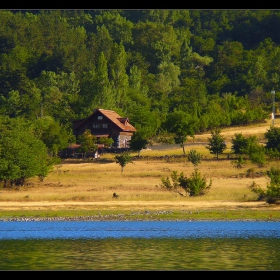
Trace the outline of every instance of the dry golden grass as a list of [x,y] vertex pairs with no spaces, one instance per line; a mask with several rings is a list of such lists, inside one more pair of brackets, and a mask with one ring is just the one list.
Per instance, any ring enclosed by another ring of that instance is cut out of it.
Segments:
[[[172,207],[190,207],[194,205],[206,207],[209,203],[213,206],[227,203],[249,205],[266,204],[262,202],[256,202],[256,195],[249,188],[253,181],[265,188],[268,182],[268,178],[264,176],[259,176],[252,178],[246,178],[248,168],[254,168],[256,172],[264,172],[272,166],[280,168],[280,163],[276,161],[270,162],[263,168],[259,168],[248,162],[241,168],[234,168],[231,160],[213,160],[214,156],[201,143],[187,142],[186,152],[193,148],[202,154],[205,160],[197,167],[202,176],[205,176],[208,182],[212,178],[212,185],[208,193],[201,197],[183,197],[176,193],[169,192],[159,187],[162,178],[170,177],[171,171],[183,172],[186,176],[190,176],[194,170],[194,166],[186,159],[158,160],[151,159],[150,157],[166,155],[182,155],[182,148],[179,147],[165,150],[144,150],[139,155],[149,158],[142,160],[137,160],[126,165],[122,174],[120,166],[114,162],[102,163],[98,160],[84,162],[77,160],[75,164],[66,160],[60,165],[55,166],[51,173],[41,182],[36,178],[29,179],[26,185],[17,189],[0,189],[0,209],[14,209],[22,207],[40,207],[48,205],[51,209],[64,205],[68,207],[95,207],[99,205],[105,209],[113,209],[121,205],[129,209],[140,209],[143,205],[160,209],[164,209]],[[242,128],[231,128],[222,130],[222,135],[226,137],[227,145],[235,133],[242,132],[244,136],[257,135],[259,139],[263,139],[264,134],[270,126],[270,122],[264,124]],[[211,135],[195,135],[195,141],[206,142]],[[102,159],[114,159],[114,155],[102,155]],[[113,198],[113,193],[117,193],[119,198]],[[278,118],[274,125],[279,125]],[[230,146],[226,152],[230,154]],[[221,159],[227,156],[223,155]]]

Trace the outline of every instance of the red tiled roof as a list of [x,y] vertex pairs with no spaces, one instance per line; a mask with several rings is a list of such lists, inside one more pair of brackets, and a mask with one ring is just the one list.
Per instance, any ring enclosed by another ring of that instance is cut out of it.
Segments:
[[[120,128],[124,131],[127,131],[136,132],[136,129],[129,123],[129,119],[127,118],[123,118],[118,114],[114,111],[110,110],[98,109],[96,109],[100,112],[114,123]],[[122,121],[125,120],[127,121]]]
[[77,120],[73,122],[74,129],[76,129],[83,123],[87,120],[98,111],[101,113],[110,120],[116,125],[123,131],[130,132],[136,132],[137,130],[129,123],[129,119],[128,118],[124,118],[122,117],[114,111],[111,110],[99,109],[100,108],[94,110],[94,111],[89,117],[82,120]]

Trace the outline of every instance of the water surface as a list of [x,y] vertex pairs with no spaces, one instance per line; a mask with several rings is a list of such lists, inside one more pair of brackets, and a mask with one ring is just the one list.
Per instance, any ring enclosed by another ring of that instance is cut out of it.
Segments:
[[244,238],[255,237],[271,237],[280,238],[280,222],[264,221],[259,222],[253,221],[248,221],[244,222],[240,221],[150,221],[54,221],[56,222],[42,221],[37,222],[29,221],[25,222],[19,221],[13,222],[0,222],[0,239],[56,239],[58,238],[69,239],[91,238],[89,239],[110,238],[177,238],[236,238],[240,237]]
[[103,221],[97,222],[88,221],[66,222],[60,221],[58,222],[0,222],[0,270],[177,270],[280,270],[280,222],[240,222],[234,221],[230,222],[184,221],[147,221],[143,222],[137,221]]

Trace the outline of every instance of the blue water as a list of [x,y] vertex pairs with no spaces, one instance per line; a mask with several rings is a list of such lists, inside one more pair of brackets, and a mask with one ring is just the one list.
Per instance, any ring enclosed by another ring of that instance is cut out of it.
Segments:
[[54,221],[50,222],[38,221],[39,222],[29,221],[25,222],[13,221],[11,222],[0,222],[0,240],[27,239],[92,239],[115,238],[207,238],[250,238],[254,237],[271,238],[280,238],[280,222],[266,221],[204,221]]
[[0,270],[280,270],[280,222],[269,221],[156,221],[23,221],[0,222]]

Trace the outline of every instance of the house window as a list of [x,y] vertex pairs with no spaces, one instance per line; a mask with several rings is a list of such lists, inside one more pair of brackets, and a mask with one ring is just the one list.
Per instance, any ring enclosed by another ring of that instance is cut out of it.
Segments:
[[102,120],[103,118],[103,116],[98,116],[98,120]]
[[102,127],[104,128],[108,128],[108,124],[107,123],[103,123]]
[[98,124],[93,124],[93,128],[99,128],[101,126]]

